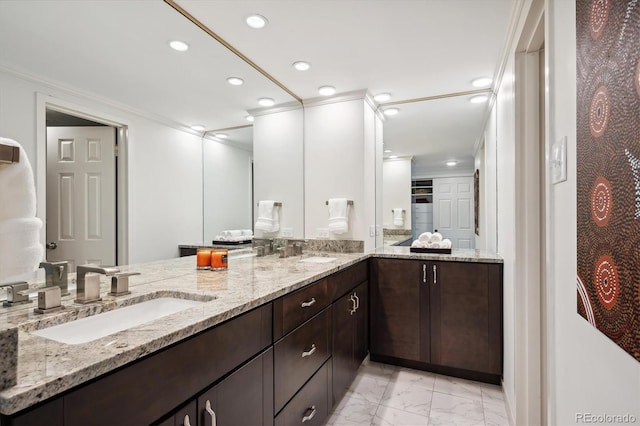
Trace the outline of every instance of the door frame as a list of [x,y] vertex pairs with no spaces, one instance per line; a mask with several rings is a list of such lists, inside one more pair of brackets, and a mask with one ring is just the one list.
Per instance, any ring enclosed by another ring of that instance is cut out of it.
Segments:
[[545,92],[546,80],[539,65],[544,64],[545,17],[544,2],[533,2],[525,21],[524,27],[518,41],[515,57],[516,153],[516,233],[515,312],[521,313],[516,317],[515,332],[515,411],[513,417],[514,424],[547,424],[549,417],[547,403],[549,396],[546,352],[548,348],[546,296],[547,292],[547,271],[546,246],[549,240],[547,223],[548,219],[549,182],[546,161],[548,157],[548,142],[544,129],[546,107]]
[[116,261],[118,265],[125,265],[129,263],[129,232],[128,209],[128,142],[129,124],[127,120],[86,106],[63,100],[41,93],[36,93],[36,184],[38,189],[37,194],[37,215],[43,222],[45,228],[41,234],[41,244],[46,245],[46,189],[47,181],[46,176],[47,150],[46,131],[46,109],[54,110],[107,125],[116,128],[117,157],[116,162],[116,243],[117,257]]

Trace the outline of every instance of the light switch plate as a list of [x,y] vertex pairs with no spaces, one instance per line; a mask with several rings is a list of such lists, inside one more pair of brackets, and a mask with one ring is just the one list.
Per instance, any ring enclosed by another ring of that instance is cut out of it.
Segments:
[[286,228],[282,228],[281,236],[285,238],[292,238],[293,236],[293,228],[288,227]]
[[317,234],[318,238],[329,238],[329,232],[328,228],[318,228],[317,230]]
[[556,184],[567,180],[567,137],[565,136],[551,146],[551,158],[550,162],[551,168],[551,180],[553,184]]

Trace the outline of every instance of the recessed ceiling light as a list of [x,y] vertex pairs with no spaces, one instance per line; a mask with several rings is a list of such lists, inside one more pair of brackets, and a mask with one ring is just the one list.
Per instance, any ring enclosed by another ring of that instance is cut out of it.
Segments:
[[205,126],[204,125],[196,124],[191,126],[191,129],[197,131],[203,131],[205,130]]
[[392,155],[388,157],[391,159],[395,159],[399,157],[396,155]]
[[388,101],[391,97],[391,94],[389,93],[379,93],[374,96],[374,100],[378,102],[384,102]]
[[260,98],[259,100],[258,98],[258,103],[262,106],[268,107],[271,106],[275,105],[275,101],[271,98]]
[[189,45],[185,42],[177,40],[176,40],[169,42],[170,47],[177,51],[184,52],[182,51],[186,51],[189,49]]
[[453,161],[447,161],[445,164],[450,167],[457,165],[457,161],[455,161],[451,160]]
[[330,96],[336,93],[336,91],[335,87],[331,86],[321,86],[318,90],[320,94],[321,95],[326,96]]
[[265,17],[258,14],[255,14],[251,15],[246,18],[246,22],[249,27],[256,29],[261,29],[265,27],[267,25],[268,21]]
[[384,150],[384,153],[390,153],[393,151],[386,149],[388,150]]
[[469,101],[472,103],[483,103],[487,101],[488,100],[488,96],[486,95],[478,95],[470,98]]
[[228,79],[227,77],[227,82],[232,85],[238,86],[243,84],[244,82],[245,81],[241,78],[237,77],[229,77]]
[[494,81],[490,78],[486,77],[481,77],[483,78],[477,78],[472,81],[472,85],[475,87],[486,87],[490,85]]
[[399,109],[397,108],[386,108],[388,109],[384,109],[383,112],[385,115],[390,116],[396,115],[399,113]]
[[254,117],[250,115],[246,115],[248,116],[245,116],[245,119],[250,122],[254,122]]
[[215,133],[214,136],[221,139],[225,139],[229,137],[228,136],[226,133]]
[[294,62],[292,65],[296,70],[300,71],[304,71],[309,70],[311,66],[308,62],[304,61],[296,61],[298,62]]

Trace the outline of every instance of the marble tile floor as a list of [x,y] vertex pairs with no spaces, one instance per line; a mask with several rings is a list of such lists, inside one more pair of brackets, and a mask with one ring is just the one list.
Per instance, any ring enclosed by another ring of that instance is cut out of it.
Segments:
[[367,361],[361,367],[355,380],[346,394],[328,418],[325,424],[329,426],[370,425],[402,425],[407,426],[430,425],[450,425],[509,426],[502,390],[498,386],[439,375],[432,373]]

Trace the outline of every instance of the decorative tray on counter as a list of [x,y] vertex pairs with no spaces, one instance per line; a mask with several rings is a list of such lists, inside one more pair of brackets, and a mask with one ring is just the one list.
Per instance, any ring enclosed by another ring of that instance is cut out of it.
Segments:
[[249,240],[230,241],[216,240],[212,240],[212,244],[217,245],[237,245],[248,244],[252,242],[252,239],[247,239]]
[[453,249],[449,248],[428,248],[410,247],[410,252],[423,253],[432,253],[447,254],[451,254]]

